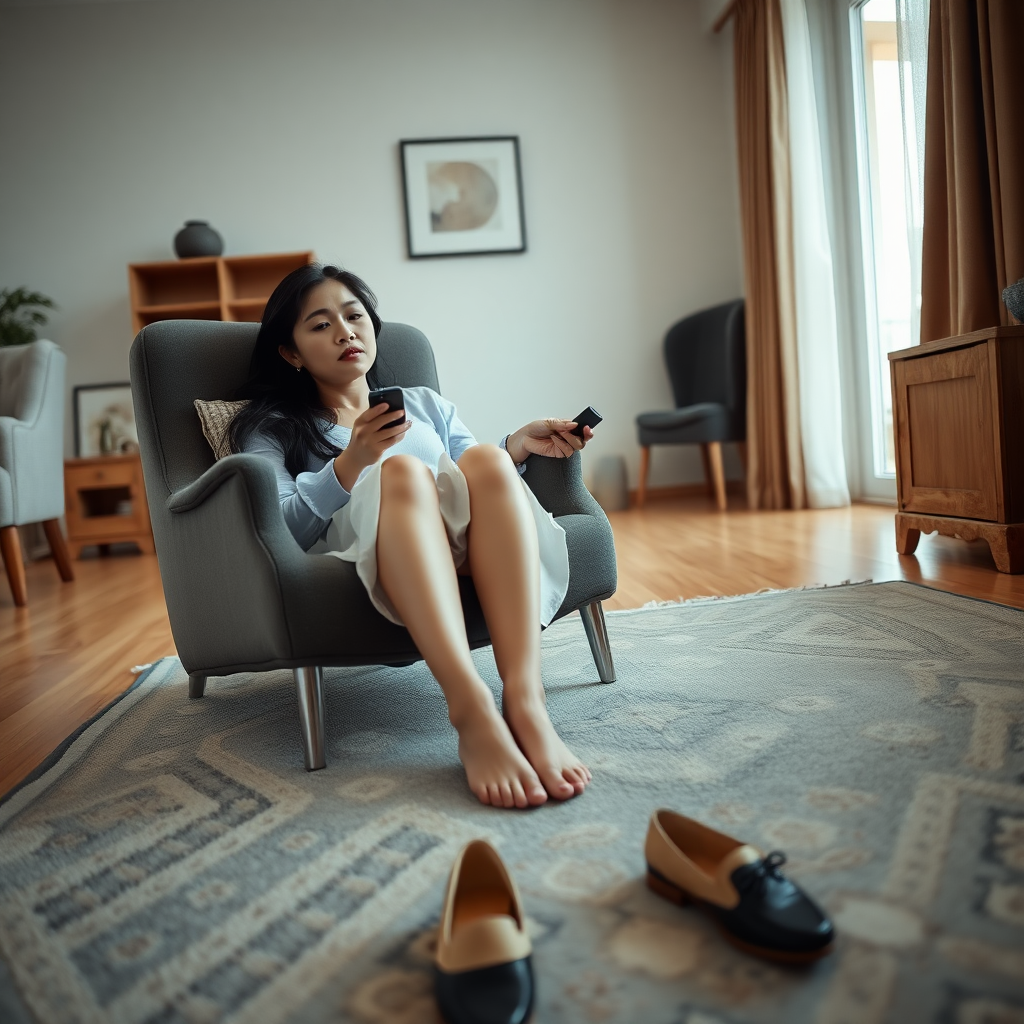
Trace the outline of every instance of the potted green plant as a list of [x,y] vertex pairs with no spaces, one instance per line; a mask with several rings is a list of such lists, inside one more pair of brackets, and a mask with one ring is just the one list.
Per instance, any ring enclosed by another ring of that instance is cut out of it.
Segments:
[[38,337],[36,328],[46,323],[48,318],[42,309],[57,309],[56,305],[52,299],[37,292],[31,292],[24,288],[0,290],[0,346],[20,345],[32,342]]

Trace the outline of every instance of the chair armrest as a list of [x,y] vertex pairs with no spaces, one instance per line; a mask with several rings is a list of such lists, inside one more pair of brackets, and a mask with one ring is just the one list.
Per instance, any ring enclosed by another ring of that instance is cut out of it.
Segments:
[[555,517],[566,532],[570,571],[569,586],[556,619],[585,604],[604,599],[615,592],[617,581],[616,563],[613,532],[605,512],[584,485],[582,475],[582,459],[578,452],[566,460],[533,455],[527,460],[524,478],[542,506]]
[[64,389],[66,357],[52,341],[40,340],[27,345],[4,350],[5,371],[13,375],[6,387],[15,389],[13,401],[4,408],[14,415],[0,417],[0,465],[10,473],[13,502],[13,523],[22,524],[56,518],[64,513]]
[[273,467],[265,458],[250,454],[234,454],[215,463],[197,479],[171,494],[158,514],[154,507],[154,531],[169,616],[179,656],[190,671],[291,656],[292,648],[286,581],[301,578],[309,558],[292,536],[281,510]]
[[12,450],[14,430],[20,423],[20,421],[10,416],[0,416],[0,465],[8,466],[4,456],[8,451]]
[[[216,462],[198,478],[170,495],[166,503],[169,511],[176,514],[192,511],[200,506],[219,488],[230,479],[236,476],[240,477],[253,506],[271,504],[280,509],[275,474],[270,462],[260,456],[248,454],[233,454]],[[283,526],[283,514],[281,520]]]
[[55,518],[64,513],[63,423],[33,422],[7,416],[0,416],[0,466],[10,474],[14,503],[14,523],[22,524]]
[[531,489],[542,506],[555,517],[574,514],[587,514],[606,519],[604,511],[585,486],[582,475],[582,458],[578,452],[567,459],[531,455],[527,461],[523,478]]
[[200,558],[189,558],[194,568],[216,576],[227,571],[231,576],[245,575],[254,558],[273,566],[275,574],[293,569],[306,556],[286,525],[278,496],[274,469],[266,459],[253,454],[234,454],[218,461],[194,481],[170,495],[166,502],[168,526],[172,535],[189,537],[188,544]]
[[[16,462],[20,460],[16,459],[16,441],[17,433],[24,433],[24,425],[21,421],[10,416],[0,416],[0,467],[10,473],[13,472]],[[17,431],[20,426],[23,431]]]

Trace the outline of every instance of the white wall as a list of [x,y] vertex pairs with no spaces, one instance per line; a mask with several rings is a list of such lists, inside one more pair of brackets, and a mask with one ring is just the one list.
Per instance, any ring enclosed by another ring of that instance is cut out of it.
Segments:
[[[227,254],[311,249],[362,274],[379,294],[383,317],[413,323],[425,330],[436,350],[442,387],[480,439],[495,439],[536,415],[571,415],[591,403],[607,417],[588,453],[623,453],[636,473],[635,414],[672,404],[660,354],[662,332],[681,315],[741,294],[741,262],[728,33],[712,37],[695,0],[167,0],[0,7],[0,231],[0,287],[24,285],[51,295],[61,305],[46,332],[69,354],[69,385],[125,379],[131,337],[125,264],[172,257],[171,239],[186,218],[207,218],[224,235]],[[527,254],[412,261],[406,258],[397,142],[400,138],[517,133],[521,140],[528,242]],[[699,458],[689,449],[659,449],[652,460],[654,485],[700,479]]]

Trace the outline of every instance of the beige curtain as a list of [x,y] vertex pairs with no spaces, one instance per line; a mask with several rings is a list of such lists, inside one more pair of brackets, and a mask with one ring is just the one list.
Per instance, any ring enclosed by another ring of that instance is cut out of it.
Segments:
[[779,0],[737,0],[734,9],[734,53],[738,154],[746,284],[748,505],[753,509],[800,508],[806,506],[800,425],[793,263],[786,81],[782,20]]
[[1004,287],[1024,275],[1024,77],[1020,50],[1024,42],[1024,0],[932,0],[930,17],[925,149],[921,340],[926,341],[1011,322],[999,295]]

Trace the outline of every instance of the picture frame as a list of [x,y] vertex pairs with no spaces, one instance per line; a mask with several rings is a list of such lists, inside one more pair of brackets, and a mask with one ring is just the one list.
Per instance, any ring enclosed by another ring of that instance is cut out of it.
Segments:
[[126,455],[138,452],[139,447],[130,382],[115,382],[76,386],[73,391],[75,448],[76,455],[82,458],[109,455]]
[[518,136],[484,136],[478,137],[410,139],[399,141],[408,251],[410,259],[473,255],[522,253],[526,251],[526,235]]

